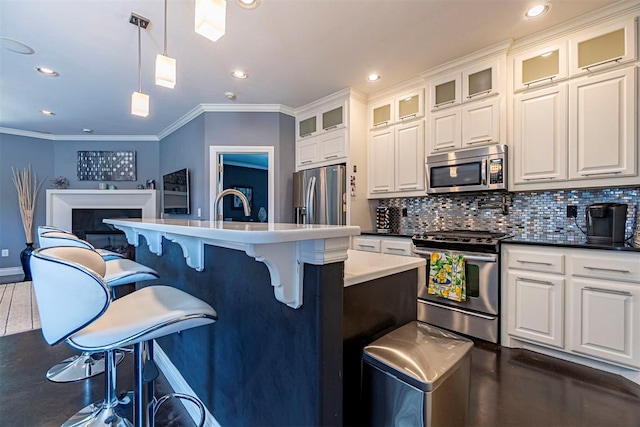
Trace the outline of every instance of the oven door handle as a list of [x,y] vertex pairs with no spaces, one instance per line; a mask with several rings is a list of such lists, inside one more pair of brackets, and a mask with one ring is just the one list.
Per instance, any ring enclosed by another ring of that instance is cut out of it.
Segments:
[[[464,260],[484,262],[489,262],[493,263],[497,262],[497,256],[493,255],[482,255],[484,256],[476,255],[467,255],[463,253]],[[414,250],[414,254],[431,256],[432,252],[430,251],[421,250],[416,248]],[[451,252],[446,250],[445,250],[445,252]]]
[[469,315],[489,320],[493,320],[497,319],[497,316],[488,315],[472,312],[447,305],[439,304],[424,300],[420,300],[417,302],[424,304],[442,308],[453,311],[462,313],[466,315]]

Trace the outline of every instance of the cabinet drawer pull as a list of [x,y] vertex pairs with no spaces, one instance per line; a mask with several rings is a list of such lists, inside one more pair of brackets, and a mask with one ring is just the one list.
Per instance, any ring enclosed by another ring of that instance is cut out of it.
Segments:
[[530,264],[542,265],[551,266],[554,264],[546,262],[541,262],[522,260],[516,260],[516,262]]
[[390,190],[388,189],[373,189],[372,192],[387,192]]
[[299,138],[303,138],[309,136],[313,134],[313,132],[309,132],[311,133],[307,133],[299,136],[301,137]]
[[329,156],[325,156],[324,159],[326,160],[336,158],[338,158],[338,155],[331,155]]
[[473,141],[469,141],[471,142],[466,143],[466,145],[472,145],[482,143],[491,142],[492,140],[492,138],[488,138],[488,139]]
[[528,89],[530,85],[535,84],[548,80],[552,83],[554,78],[557,76],[549,76],[551,77],[547,77],[536,80],[529,82],[523,84],[526,86],[527,90]]
[[469,95],[466,97],[469,99],[477,96],[484,95],[491,93],[491,91],[493,90],[490,89],[480,92]]
[[457,145],[455,144],[451,144],[449,145],[443,146],[435,148],[434,147],[434,151],[446,149],[455,147]]
[[413,185],[415,186],[404,186],[399,189],[401,190],[413,190],[417,189],[417,185]]
[[449,101],[448,101],[437,104],[436,104],[432,107],[437,108],[438,108],[446,105],[455,103],[457,101],[454,99]]
[[623,172],[619,171],[614,171],[616,172],[602,172],[598,173],[582,174],[582,176],[590,176],[607,175],[611,175],[620,174]]
[[359,247],[365,248],[369,248],[373,249],[376,247],[373,245],[368,245],[362,244],[358,244]]
[[405,249],[401,248],[388,247],[385,249],[392,251],[401,252],[405,252]]
[[415,114],[408,115],[400,118],[400,120],[404,120],[406,119],[413,118],[417,117],[417,113],[413,113]]
[[552,180],[557,178],[555,177],[539,177],[537,178],[521,178],[525,181],[546,180]]
[[616,58],[598,63],[584,67],[582,67],[582,69],[587,71],[591,71],[590,68],[598,67],[612,62],[619,62],[622,58],[623,57],[620,57]]
[[616,269],[602,268],[596,267],[584,266],[583,268],[590,270],[603,271],[607,272],[624,273],[626,274],[632,272],[629,270]]
[[307,161],[302,161],[301,164],[309,164],[313,162],[312,160],[305,160]]
[[337,125],[332,125],[334,126],[327,127],[322,129],[326,131],[331,130],[337,128]]
[[606,289],[599,288],[593,287],[585,287],[582,289],[586,290],[605,293],[620,295],[627,296],[632,296],[632,293],[627,291],[622,291]]
[[374,127],[379,126],[386,125],[390,122],[388,121],[382,121],[384,122],[374,123]]
[[554,284],[552,282],[548,281],[539,280],[527,278],[519,277],[517,277],[517,279],[522,281],[540,284],[551,285],[549,286],[554,286]]

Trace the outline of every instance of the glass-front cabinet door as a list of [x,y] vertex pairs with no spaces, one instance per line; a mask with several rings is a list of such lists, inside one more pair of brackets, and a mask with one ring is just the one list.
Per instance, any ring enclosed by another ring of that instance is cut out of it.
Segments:
[[325,131],[336,129],[344,125],[344,108],[341,104],[341,106],[322,112],[321,116],[322,122],[322,129]]
[[317,133],[317,115],[312,116],[298,121],[298,127],[297,138],[300,139],[312,136]]
[[394,100],[392,99],[377,102],[371,105],[369,109],[369,121],[371,129],[381,128],[390,125],[394,123]]
[[514,59],[514,83],[516,91],[533,87],[545,85],[567,77],[567,68],[566,49],[565,45],[555,45],[526,52]]
[[637,39],[635,22],[632,18],[623,21],[593,29],[586,30],[580,35],[575,38],[570,39],[570,72],[572,76],[596,71],[623,63],[636,60]]
[[435,110],[448,107],[459,104],[461,101],[461,75],[457,72],[456,74],[443,77],[432,81],[430,85],[430,106],[432,110]]
[[492,61],[483,63],[468,69],[463,72],[462,80],[463,84],[463,93],[462,98],[464,102],[470,101],[474,99],[495,94],[496,92],[497,80],[497,65],[495,61]]
[[418,90],[405,94],[396,98],[396,108],[398,121],[405,121],[410,120],[424,116],[424,99],[423,101],[424,92],[423,88]]

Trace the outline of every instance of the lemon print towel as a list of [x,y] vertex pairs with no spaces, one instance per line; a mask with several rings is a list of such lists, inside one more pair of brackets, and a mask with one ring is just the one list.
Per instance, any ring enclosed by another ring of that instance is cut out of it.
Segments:
[[466,301],[466,284],[464,258],[461,253],[451,252],[432,252],[430,262],[428,292],[436,296],[456,301]]

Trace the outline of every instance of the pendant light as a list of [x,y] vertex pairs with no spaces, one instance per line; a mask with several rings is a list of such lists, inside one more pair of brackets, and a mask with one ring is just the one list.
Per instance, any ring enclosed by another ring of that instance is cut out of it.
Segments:
[[164,49],[162,54],[158,54],[156,57],[155,83],[157,85],[173,89],[176,83],[176,59],[167,56],[167,0],[164,0]]
[[143,93],[141,87],[141,28],[146,29],[150,21],[136,14],[132,13],[130,20],[130,22],[138,27],[138,78],[139,86],[138,91],[132,93],[131,100],[131,114],[143,117],[147,117],[149,113],[149,96]]
[[215,42],[222,37],[225,33],[226,5],[226,0],[195,0],[195,32]]

